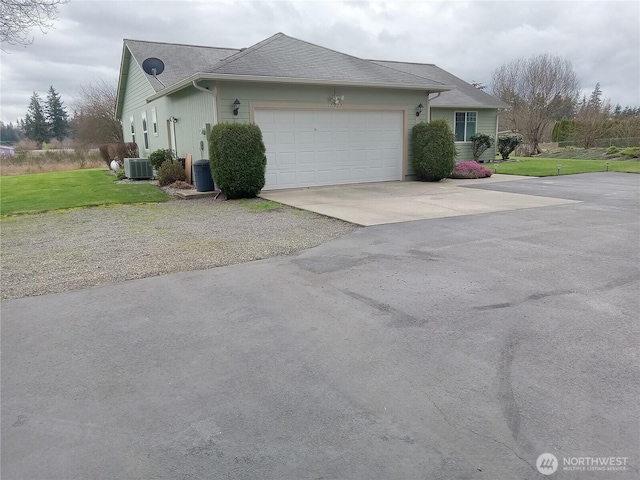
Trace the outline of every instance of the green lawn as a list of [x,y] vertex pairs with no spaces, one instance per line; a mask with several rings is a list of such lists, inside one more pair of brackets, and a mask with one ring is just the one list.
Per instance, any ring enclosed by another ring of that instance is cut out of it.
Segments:
[[62,209],[110,204],[122,204],[166,201],[169,197],[156,186],[149,184],[115,184],[115,177],[100,169],[90,169],[0,177],[0,214],[5,215],[27,213],[34,213]]
[[[606,171],[606,161],[599,160],[560,159],[554,158],[514,158],[513,160],[499,163],[492,163],[484,165],[494,173],[530,176],[540,176],[538,177],[557,175],[557,165],[561,165],[560,172],[561,175],[595,172],[602,172]],[[636,160],[630,160],[626,161],[609,161],[609,171],[636,173],[640,173],[640,163]]]

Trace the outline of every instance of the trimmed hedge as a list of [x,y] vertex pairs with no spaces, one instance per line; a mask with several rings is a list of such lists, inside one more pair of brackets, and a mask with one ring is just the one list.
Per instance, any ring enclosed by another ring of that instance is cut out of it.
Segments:
[[455,146],[455,137],[449,126],[445,120],[436,120],[429,123],[419,123],[413,127],[411,139],[412,157],[412,165],[415,172],[422,181],[439,181],[450,176],[455,166],[455,158],[457,154]]
[[502,157],[503,161],[509,159],[509,155],[514,151],[516,147],[522,143],[523,139],[522,134],[514,133],[499,135],[497,144],[498,148],[498,151]]
[[138,147],[136,143],[132,142],[122,142],[120,143],[113,143],[100,145],[99,148],[100,153],[103,159],[109,168],[112,160],[116,160],[120,165],[122,167],[124,163],[124,158],[138,158]]
[[472,144],[472,151],[473,159],[477,162],[483,163],[479,159],[484,152],[493,145],[493,138],[489,135],[481,133],[477,133],[470,137]]
[[260,128],[254,124],[242,124],[222,123],[214,126],[209,137],[209,151],[212,176],[216,185],[225,195],[227,199],[255,197],[265,185],[266,158],[264,145]]

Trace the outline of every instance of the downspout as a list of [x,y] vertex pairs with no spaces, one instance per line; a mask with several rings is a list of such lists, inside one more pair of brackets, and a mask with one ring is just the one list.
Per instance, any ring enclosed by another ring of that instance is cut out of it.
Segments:
[[431,92],[427,92],[427,98],[426,103],[427,101],[426,109],[427,113],[426,118],[427,116],[427,122],[428,124],[431,120],[431,100],[438,98],[441,94],[443,92],[438,92],[436,96],[432,98],[430,98]]
[[216,125],[218,123],[217,114],[217,89],[216,87],[212,90],[202,87],[197,84],[196,80],[193,80],[192,83],[193,87],[201,91],[208,93],[212,96],[213,104],[213,125]]

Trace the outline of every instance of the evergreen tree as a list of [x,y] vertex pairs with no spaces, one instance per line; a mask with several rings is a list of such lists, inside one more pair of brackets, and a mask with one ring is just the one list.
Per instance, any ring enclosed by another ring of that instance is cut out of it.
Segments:
[[61,142],[66,136],[69,129],[69,119],[68,114],[59,95],[51,85],[47,97],[46,112],[46,116],[49,126],[50,136]]
[[618,118],[621,116],[622,112],[622,108],[620,104],[616,104],[615,108],[613,113],[614,117]]
[[602,106],[602,99],[601,101],[602,92],[600,87],[600,83],[597,82],[588,102],[588,106],[597,112],[599,112]]
[[19,139],[18,134],[12,123],[6,124],[0,121],[0,143],[3,145],[12,145],[20,140]]
[[43,143],[47,142],[50,138],[49,127],[47,123],[43,109],[40,103],[39,95],[34,91],[25,117],[24,122],[25,131],[28,138],[36,142],[41,149]]

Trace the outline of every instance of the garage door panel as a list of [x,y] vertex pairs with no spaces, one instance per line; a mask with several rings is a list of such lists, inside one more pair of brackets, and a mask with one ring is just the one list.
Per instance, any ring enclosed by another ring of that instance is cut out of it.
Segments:
[[332,183],[334,180],[334,170],[332,169],[329,169],[325,170],[318,170],[316,173],[316,177],[312,180],[320,184],[324,183],[325,184]]
[[350,180],[351,170],[349,169],[339,169],[339,168],[334,170],[334,177],[336,182],[339,183],[346,183]]
[[274,124],[281,128],[284,126],[295,126],[295,112],[291,111],[281,110],[277,110],[273,112]]
[[296,167],[296,154],[293,152],[282,152],[278,154],[277,153],[275,165],[278,167],[288,168],[289,167]]
[[295,132],[295,143],[299,145],[304,144],[313,145],[314,141],[314,130],[305,130],[303,131],[299,131]]
[[334,144],[339,145],[348,145],[350,142],[350,134],[349,132],[339,131],[334,131],[333,140]]
[[275,132],[266,130],[267,129],[263,129],[263,141],[266,147],[267,145],[271,146],[271,147],[275,145]]
[[309,127],[313,128],[315,124],[314,111],[299,110],[294,112],[295,125],[299,128]]
[[265,189],[269,189],[391,180],[401,179],[403,127],[403,113],[399,111],[353,111],[338,109],[316,110],[279,110],[255,109],[254,120],[261,127],[267,154],[267,169]]
[[295,145],[295,131],[278,131],[275,138],[278,145]]
[[312,151],[307,151],[303,152],[298,152],[297,155],[297,164],[301,166],[308,165],[313,165],[315,162],[315,153]]
[[333,133],[330,131],[323,130],[319,130],[314,132],[314,144],[320,146],[330,145],[332,141],[332,137]]

